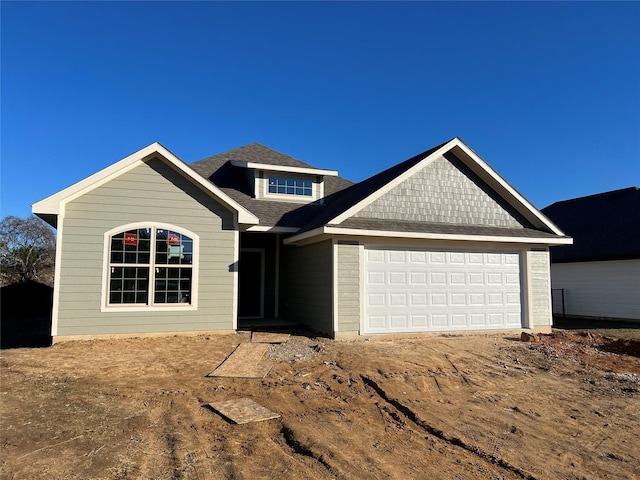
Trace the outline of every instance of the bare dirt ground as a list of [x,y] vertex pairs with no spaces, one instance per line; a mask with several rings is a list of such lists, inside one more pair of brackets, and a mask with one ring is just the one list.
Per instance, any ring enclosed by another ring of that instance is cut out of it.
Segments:
[[[1,479],[255,479],[259,478],[306,479],[350,478],[507,479],[640,479],[640,363],[637,340],[609,340],[599,335],[560,331],[550,336],[540,336],[531,343],[503,335],[443,336],[344,342],[294,334],[286,344],[272,347],[263,361],[274,366],[264,380],[205,378],[239,343],[249,341],[249,334],[67,342],[44,348],[2,350],[0,405]],[[207,403],[247,397],[282,415],[279,419],[241,425],[231,424],[207,407]]]

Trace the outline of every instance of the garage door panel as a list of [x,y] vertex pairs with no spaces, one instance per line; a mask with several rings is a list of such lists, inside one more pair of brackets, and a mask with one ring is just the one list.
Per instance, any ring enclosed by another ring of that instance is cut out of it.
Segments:
[[463,306],[467,306],[467,295],[464,293],[452,293],[451,295],[450,293],[449,303],[452,307]]
[[474,306],[482,306],[486,304],[486,295],[482,292],[480,293],[470,293],[469,298],[469,305],[473,307]]
[[484,265],[484,255],[481,253],[469,253],[468,262],[471,265]]
[[409,273],[409,281],[411,285],[427,286],[427,276],[426,272],[415,272],[413,271]]
[[384,286],[385,284],[385,272],[383,271],[370,271],[368,272],[367,273],[367,280],[370,285],[379,285]]
[[512,273],[506,273],[504,276],[504,281],[505,285],[519,285],[520,279],[518,274]]
[[489,325],[502,326],[505,322],[504,314],[502,313],[497,313],[493,312],[495,313],[489,313],[488,316],[488,323]]
[[426,315],[412,315],[411,318],[411,325],[414,327],[419,328],[423,328],[428,327],[428,316]]
[[506,295],[506,305],[517,307],[519,308],[521,300],[520,295],[520,294],[515,292],[511,293],[508,292]]
[[518,253],[472,252],[448,252],[421,250],[365,249],[365,293],[365,333],[438,331],[498,328],[519,328],[521,324],[520,257]]
[[427,257],[427,256],[426,252],[422,251],[410,251],[409,254],[409,259],[412,264],[417,264],[424,265],[426,261]]
[[412,293],[410,296],[410,306],[413,307],[426,307],[428,304],[427,298],[427,294],[422,292],[420,293]]
[[382,315],[372,315],[368,317],[368,318],[372,331],[380,330],[384,330],[386,329],[385,320],[386,322],[386,317]]
[[389,263],[398,263],[405,264],[406,260],[405,251],[388,251],[387,254],[387,258]]
[[428,263],[434,265],[441,264],[445,264],[446,262],[446,254],[443,252],[429,252],[428,257],[429,259]]
[[407,294],[403,293],[390,293],[389,296],[389,300],[388,304],[392,307],[406,307],[407,305]]
[[407,285],[407,272],[397,271],[392,271],[388,273],[388,284],[393,286],[394,285],[399,285],[403,286]]
[[390,318],[390,325],[391,329],[405,329],[408,325],[408,316],[406,315],[391,315]]
[[447,306],[447,294],[445,293],[431,293],[429,296],[430,301],[429,305],[434,307],[443,306]]
[[445,314],[432,314],[431,316],[430,314],[431,321],[431,325],[434,327],[446,327],[448,323],[447,320],[447,315]]

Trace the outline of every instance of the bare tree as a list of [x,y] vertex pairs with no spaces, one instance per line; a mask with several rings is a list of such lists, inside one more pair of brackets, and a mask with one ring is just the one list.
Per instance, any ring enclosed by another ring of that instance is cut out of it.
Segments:
[[6,216],[0,223],[0,281],[3,286],[19,282],[35,281],[49,285],[53,285],[53,280],[56,242],[54,232],[50,227],[37,217],[31,216],[25,219],[13,216]]

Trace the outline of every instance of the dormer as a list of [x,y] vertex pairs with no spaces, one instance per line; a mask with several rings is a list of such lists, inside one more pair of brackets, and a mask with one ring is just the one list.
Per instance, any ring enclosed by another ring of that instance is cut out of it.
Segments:
[[324,179],[328,176],[338,176],[338,171],[304,167],[299,167],[267,164],[265,163],[231,160],[231,165],[245,169],[245,173],[252,188],[253,197],[260,200],[279,201],[297,203],[308,203],[317,202],[322,203],[324,198]]

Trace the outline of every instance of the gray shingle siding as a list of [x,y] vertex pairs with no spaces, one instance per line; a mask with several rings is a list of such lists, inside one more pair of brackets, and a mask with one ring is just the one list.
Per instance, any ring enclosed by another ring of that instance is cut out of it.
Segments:
[[[230,270],[234,255],[233,215],[162,161],[153,159],[67,203],[62,224],[63,238],[59,284],[58,336],[217,330],[233,328],[233,275]],[[198,309],[194,311],[101,312],[104,241],[104,232],[130,223],[147,221],[166,223],[192,232],[200,237],[199,262],[199,296]]]
[[356,214],[355,217],[440,223],[447,223],[461,225],[477,225],[497,227],[522,228],[524,224],[488,193],[489,191],[480,180],[468,176],[469,172],[463,172],[461,163],[454,158],[439,157]]

